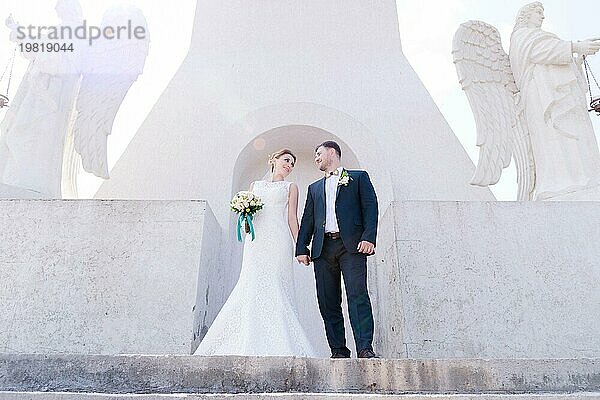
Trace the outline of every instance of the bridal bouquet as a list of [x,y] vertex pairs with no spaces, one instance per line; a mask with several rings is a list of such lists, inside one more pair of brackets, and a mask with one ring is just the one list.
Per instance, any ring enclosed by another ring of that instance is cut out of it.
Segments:
[[242,235],[241,231],[243,222],[245,226],[245,232],[251,234],[253,241],[255,238],[254,228],[252,223],[254,214],[262,209],[264,204],[259,197],[248,191],[241,191],[236,194],[230,202],[231,210],[239,215],[237,229],[238,240],[242,242]]

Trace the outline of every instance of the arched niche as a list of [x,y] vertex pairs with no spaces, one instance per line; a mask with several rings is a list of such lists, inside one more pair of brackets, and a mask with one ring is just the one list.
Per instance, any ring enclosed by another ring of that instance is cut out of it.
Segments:
[[267,162],[270,154],[283,148],[289,148],[297,157],[296,167],[287,179],[296,182],[301,190],[301,198],[305,197],[305,191],[309,184],[320,178],[322,174],[314,164],[315,144],[319,144],[327,140],[334,140],[339,144],[342,150],[343,166],[349,169],[356,169],[361,167],[357,156],[345,142],[335,135],[317,127],[304,125],[289,125],[275,128],[260,134],[250,141],[240,153],[235,164],[232,185],[232,196],[243,188],[248,188],[251,182],[262,179],[269,171]]

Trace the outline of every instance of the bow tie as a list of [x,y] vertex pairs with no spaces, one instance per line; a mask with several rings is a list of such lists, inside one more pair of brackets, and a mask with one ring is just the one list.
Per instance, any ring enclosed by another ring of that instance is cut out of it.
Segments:
[[334,175],[338,176],[339,174],[340,176],[339,170],[336,169],[336,170],[330,172],[326,172],[325,174],[325,178],[328,178]]

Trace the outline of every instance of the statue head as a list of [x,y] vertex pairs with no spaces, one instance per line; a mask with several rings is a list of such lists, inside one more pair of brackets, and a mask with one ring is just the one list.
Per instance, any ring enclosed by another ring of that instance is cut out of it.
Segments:
[[80,2],[77,0],[57,0],[55,8],[58,16],[62,22],[67,24],[74,23],[80,23],[83,18],[83,11]]
[[516,21],[514,31],[523,28],[541,28],[544,18],[544,8],[542,3],[538,2],[533,2],[522,7],[519,11]]

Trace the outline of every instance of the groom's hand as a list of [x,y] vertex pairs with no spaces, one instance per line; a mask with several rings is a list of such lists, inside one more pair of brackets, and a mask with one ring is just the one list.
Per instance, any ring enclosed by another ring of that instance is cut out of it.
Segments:
[[299,263],[306,265],[304,266],[309,266],[311,261],[310,256],[306,255],[302,255],[296,257]]
[[367,241],[361,241],[358,245],[357,249],[359,253],[370,255],[374,253],[375,245]]

